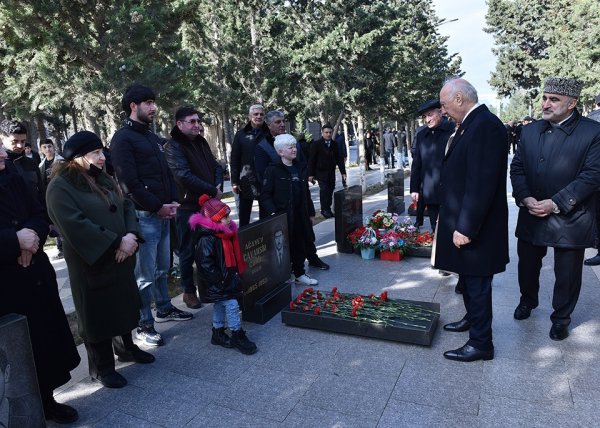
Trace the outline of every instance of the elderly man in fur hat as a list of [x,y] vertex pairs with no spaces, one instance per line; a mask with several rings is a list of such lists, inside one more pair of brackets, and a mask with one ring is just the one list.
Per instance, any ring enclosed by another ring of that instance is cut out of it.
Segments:
[[593,246],[596,233],[594,192],[600,187],[600,123],[581,116],[576,106],[583,85],[580,81],[569,78],[550,77],[545,80],[541,106],[543,119],[523,127],[519,148],[512,161],[510,173],[515,201],[520,208],[516,230],[518,241],[518,277],[521,294],[520,302],[514,313],[514,319],[523,320],[530,316],[532,310],[538,306],[539,279],[542,262],[548,247],[554,247],[554,267],[555,279],[552,303],[553,311],[550,317],[552,325],[549,335],[552,340],[562,340],[569,336],[568,327],[580,293],[582,278],[582,266],[585,248]]

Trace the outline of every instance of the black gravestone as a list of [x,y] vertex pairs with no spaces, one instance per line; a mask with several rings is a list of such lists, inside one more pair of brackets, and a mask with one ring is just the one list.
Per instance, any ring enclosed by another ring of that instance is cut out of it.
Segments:
[[250,224],[239,229],[239,237],[240,245],[247,268],[243,276],[244,293],[242,299],[242,320],[262,324],[268,321],[287,305],[291,297],[291,288],[288,282],[291,274],[287,220],[286,213],[275,216],[271,216]]
[[45,420],[37,379],[26,316],[14,314],[8,314],[0,318],[0,427],[46,427]]
[[335,238],[337,246],[337,251],[341,253],[353,253],[354,249],[347,237],[349,233],[363,224],[362,193],[360,186],[355,185],[346,189],[338,191],[334,193],[335,229]]
[[387,182],[388,186],[388,204],[387,211],[390,213],[401,214],[405,212],[404,191],[404,171],[400,171],[388,174],[388,178]]

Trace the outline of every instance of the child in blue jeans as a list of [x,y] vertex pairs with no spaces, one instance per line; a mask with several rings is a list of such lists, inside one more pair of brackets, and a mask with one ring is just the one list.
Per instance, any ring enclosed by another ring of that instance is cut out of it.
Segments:
[[[254,354],[257,350],[256,345],[248,339],[245,332],[241,327],[238,302],[236,298],[240,293],[241,280],[240,276],[246,268],[241,252],[237,232],[237,225],[229,218],[230,208],[220,200],[211,198],[207,195],[202,195],[199,199],[200,211],[190,217],[189,224],[199,237],[195,252],[195,260],[199,276],[205,284],[205,295],[202,296],[204,301],[213,302],[213,325],[211,343],[228,348],[238,348],[243,354]],[[231,338],[225,331],[226,323],[231,331]]]

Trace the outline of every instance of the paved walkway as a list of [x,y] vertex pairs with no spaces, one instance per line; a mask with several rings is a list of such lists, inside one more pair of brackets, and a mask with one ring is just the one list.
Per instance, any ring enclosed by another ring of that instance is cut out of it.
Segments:
[[[600,282],[592,268],[584,267],[582,293],[573,317],[570,338],[554,343],[549,336],[553,275],[551,251],[544,263],[541,278],[540,305],[528,320],[517,321],[511,316],[519,298],[516,268],[516,241],[512,234],[516,221],[516,207],[508,193],[510,212],[511,262],[506,271],[494,278],[494,337],[497,358],[487,362],[460,363],[443,359],[442,352],[464,345],[469,333],[448,333],[439,328],[430,348],[290,327],[282,324],[279,314],[265,325],[245,324],[249,337],[257,343],[259,352],[252,356],[210,345],[211,305],[195,311],[195,318],[189,322],[156,324],[166,340],[165,346],[151,350],[157,358],[152,365],[118,364],[118,370],[129,380],[129,386],[119,390],[106,389],[89,380],[84,361],[72,374],[74,379],[62,388],[57,398],[79,409],[80,419],[75,426],[98,427],[434,427],[461,426],[500,427],[597,427],[600,416],[600,350],[599,331]],[[333,222],[332,218],[315,226],[319,255],[332,266],[330,271],[310,271],[320,281],[319,288],[366,294],[388,291],[389,297],[440,302],[442,324],[460,319],[464,312],[462,298],[454,293],[455,277],[440,277],[424,258],[407,258],[401,262],[367,261],[356,255],[336,253],[333,237]],[[364,199],[365,215],[388,204],[384,191]],[[85,361],[85,348],[81,345],[79,351]],[[179,295],[173,302],[183,308]]]

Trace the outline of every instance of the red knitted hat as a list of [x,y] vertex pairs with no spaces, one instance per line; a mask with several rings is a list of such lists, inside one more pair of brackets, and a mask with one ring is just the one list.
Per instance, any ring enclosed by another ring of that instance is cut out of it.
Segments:
[[201,214],[206,217],[217,223],[221,221],[221,219],[229,215],[231,211],[228,205],[217,199],[213,198],[206,194],[202,194],[204,195],[200,196],[198,202],[201,207]]

